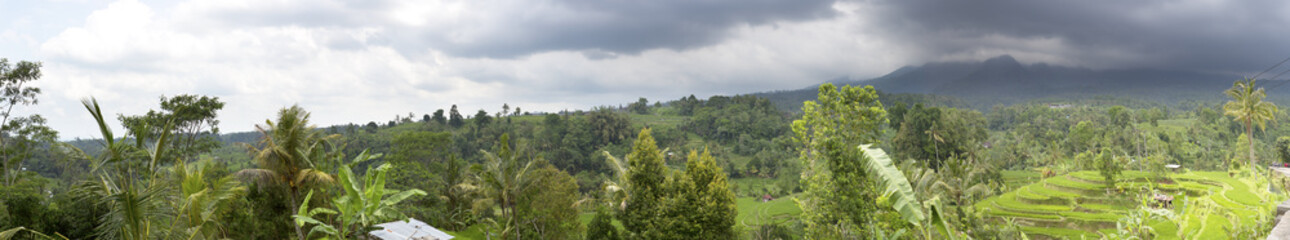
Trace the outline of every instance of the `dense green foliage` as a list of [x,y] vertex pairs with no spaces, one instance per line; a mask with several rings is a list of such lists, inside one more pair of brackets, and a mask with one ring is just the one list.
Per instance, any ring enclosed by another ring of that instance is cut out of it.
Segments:
[[821,239],[855,238],[872,234],[870,226],[886,224],[873,217],[878,210],[877,201],[879,193],[863,162],[854,160],[863,157],[858,145],[878,142],[882,132],[881,125],[887,121],[886,114],[872,87],[863,88],[846,86],[839,89],[829,83],[820,87],[818,101],[807,101],[803,107],[803,118],[793,122],[794,139],[800,144],[799,157],[805,167],[803,177],[804,193],[799,199],[799,204],[803,210],[802,220],[806,226],[807,237]]
[[[649,129],[643,129],[633,147],[633,152],[627,156],[626,178],[627,178],[626,198],[623,203],[620,218],[626,231],[626,237],[632,239],[728,239],[736,236],[734,229],[736,211],[735,199],[725,175],[716,164],[716,160],[706,151],[701,154],[692,150],[687,159],[685,172],[673,172],[665,167],[662,158],[662,153],[656,146]],[[613,235],[603,230],[597,230],[597,235]]]

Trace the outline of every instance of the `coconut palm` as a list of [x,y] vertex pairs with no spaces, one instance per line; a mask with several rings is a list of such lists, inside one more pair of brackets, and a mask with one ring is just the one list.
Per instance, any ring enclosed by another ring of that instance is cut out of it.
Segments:
[[217,219],[217,214],[221,208],[226,207],[232,201],[246,192],[247,188],[230,176],[214,180],[207,180],[206,174],[212,165],[212,159],[206,158],[190,166],[181,159],[176,159],[176,164],[174,168],[175,180],[180,183],[179,196],[175,202],[175,209],[178,210],[175,223],[179,229],[183,230],[188,239],[218,239],[222,236],[226,235],[224,227]]
[[103,152],[94,160],[92,172],[98,179],[83,182],[77,190],[83,196],[97,200],[97,203],[108,207],[109,211],[99,219],[99,225],[95,230],[98,237],[108,239],[119,239],[136,240],[165,238],[168,234],[164,221],[171,218],[170,212],[165,209],[169,197],[166,179],[159,173],[157,165],[166,150],[164,142],[168,136],[164,133],[158,138],[152,149],[148,150],[142,140],[136,140],[133,145],[115,138],[110,129],[105,123],[97,100],[82,101],[86,108],[96,120],[103,136]]
[[[335,177],[323,171],[320,165],[337,154],[326,152],[325,144],[339,135],[324,136],[308,123],[310,114],[300,107],[294,106],[279,111],[277,121],[267,120],[265,125],[256,125],[257,129],[263,136],[255,147],[250,147],[258,168],[241,170],[236,174],[241,178],[259,183],[263,186],[278,186],[285,190],[291,209],[299,208],[301,194],[317,187],[335,183]],[[296,224],[295,229],[299,238],[303,240],[306,236],[301,227]]]
[[1251,168],[1255,163],[1254,146],[1252,131],[1255,124],[1261,129],[1265,129],[1267,121],[1273,120],[1278,109],[1273,103],[1262,101],[1267,96],[1263,88],[1255,88],[1256,79],[1246,79],[1234,82],[1233,87],[1223,92],[1233,99],[1223,106],[1224,114],[1233,117],[1245,125],[1247,139],[1250,143],[1248,149]]
[[[495,153],[481,150],[485,158],[485,164],[472,166],[472,171],[476,173],[474,181],[486,196],[501,208],[501,217],[503,221],[498,224],[502,230],[502,239],[507,239],[519,236],[515,220],[515,207],[518,199],[530,179],[529,173],[535,161],[524,161],[521,156],[510,149],[509,144],[509,137],[506,133],[499,138],[499,150]],[[513,231],[515,235],[511,235]]]

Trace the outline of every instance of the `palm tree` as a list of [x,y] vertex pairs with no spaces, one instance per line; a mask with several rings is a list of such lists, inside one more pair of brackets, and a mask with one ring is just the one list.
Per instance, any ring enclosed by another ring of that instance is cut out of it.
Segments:
[[[503,134],[499,140],[499,149],[496,154],[487,151],[481,150],[485,158],[485,163],[471,168],[475,173],[475,181],[480,187],[488,198],[493,200],[501,208],[502,226],[502,240],[518,236],[518,230],[515,221],[515,206],[520,196],[530,179],[528,174],[535,161],[528,161],[522,162],[521,156],[510,149],[508,134]],[[507,235],[513,231],[516,235]]]
[[164,208],[169,198],[167,181],[158,171],[157,165],[166,150],[166,131],[158,138],[152,149],[148,150],[142,140],[136,140],[133,145],[119,139],[115,139],[110,129],[105,123],[98,102],[92,99],[83,101],[85,107],[95,119],[103,136],[103,152],[94,160],[92,173],[99,179],[84,182],[76,189],[82,196],[98,200],[98,204],[108,206],[109,212],[101,217],[95,230],[97,236],[102,238],[136,240],[163,238],[167,235],[163,220],[172,218]]
[[220,239],[226,232],[223,225],[217,220],[219,211],[224,208],[233,200],[241,196],[248,189],[229,175],[216,180],[207,180],[206,175],[208,171],[212,166],[212,159],[207,157],[190,167],[182,158],[176,158],[176,164],[174,168],[175,180],[180,183],[179,196],[174,203],[177,211],[175,224],[182,230],[186,232],[187,239]]
[[[266,120],[266,125],[256,125],[257,129],[263,136],[256,147],[249,147],[259,168],[242,170],[237,173],[239,177],[262,184],[261,186],[279,186],[285,188],[291,210],[299,208],[301,193],[309,191],[318,186],[335,183],[335,179],[332,175],[320,170],[318,164],[335,156],[335,153],[326,152],[324,144],[339,135],[324,136],[309,124],[309,113],[300,107],[294,106],[279,111],[277,122]],[[297,225],[295,229],[299,238],[303,240],[306,236],[301,227]]]
[[1233,87],[1223,92],[1233,99],[1223,106],[1224,114],[1235,117],[1237,121],[1243,122],[1246,127],[1246,135],[1249,142],[1248,150],[1249,152],[1250,166],[1253,167],[1255,163],[1255,157],[1253,147],[1254,143],[1252,133],[1253,127],[1256,123],[1260,129],[1264,129],[1267,121],[1273,120],[1278,109],[1273,103],[1262,101],[1267,96],[1263,88],[1255,88],[1256,79],[1247,79],[1234,82]]

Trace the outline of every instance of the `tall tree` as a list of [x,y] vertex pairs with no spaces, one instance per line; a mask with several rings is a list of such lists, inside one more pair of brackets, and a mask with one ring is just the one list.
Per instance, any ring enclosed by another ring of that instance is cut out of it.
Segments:
[[882,131],[881,127],[888,119],[876,92],[872,86],[859,87],[845,86],[840,89],[827,83],[819,87],[818,100],[804,102],[802,118],[793,122],[792,126],[803,167],[802,182],[805,191],[798,199],[798,205],[803,209],[802,218],[809,238],[858,238],[869,235],[867,226],[874,221],[873,216],[877,208],[876,202],[878,195],[863,162],[854,160],[863,158],[863,152],[856,147],[862,144],[879,142]]
[[567,173],[556,168],[549,164],[542,164],[546,166],[534,170],[530,176],[529,186],[525,187],[518,201],[516,213],[518,225],[520,226],[520,238],[527,239],[578,239],[582,232],[577,203],[579,197],[577,181]]
[[[1266,122],[1270,120],[1274,120],[1278,109],[1273,103],[1262,101],[1266,96],[1265,90],[1261,87],[1255,88],[1256,79],[1246,79],[1234,82],[1233,87],[1223,92],[1232,98],[1223,107],[1225,115],[1234,117],[1236,121],[1245,124],[1247,141],[1253,143],[1253,128],[1256,124],[1260,129],[1266,128]],[[1251,167],[1255,166],[1256,162],[1253,144],[1249,144],[1248,150]]]
[[[294,105],[279,111],[277,121],[267,120],[265,125],[257,125],[256,129],[263,135],[257,145],[250,149],[259,168],[240,170],[236,175],[265,186],[277,186],[285,190],[291,209],[299,209],[301,195],[319,187],[335,183],[335,179],[331,175],[324,171],[327,159],[336,156],[336,152],[328,152],[325,144],[339,135],[324,136],[309,123],[310,114],[300,107]],[[295,226],[299,239],[305,239],[306,235],[300,225]]]
[[516,214],[517,200],[531,181],[530,172],[534,163],[520,154],[512,151],[508,134],[504,134],[500,137],[495,153],[482,150],[485,160],[484,164],[474,165],[471,169],[474,173],[474,181],[490,200],[501,209],[501,221],[493,221],[500,225],[502,239],[511,239],[519,236]]
[[627,196],[620,219],[629,236],[633,238],[658,239],[664,236],[663,219],[658,218],[663,212],[662,201],[669,195],[665,183],[668,177],[668,171],[664,164],[663,153],[658,149],[649,128],[641,130],[634,144],[631,152],[627,157],[626,179],[631,191]]
[[1096,168],[1099,172],[1100,175],[1104,177],[1104,181],[1108,188],[1114,188],[1116,185],[1116,179],[1120,174],[1124,168],[1123,164],[1119,160],[1109,149],[1103,148],[1099,154],[1095,157]]
[[444,110],[443,109],[440,109],[436,110],[431,118],[431,120],[432,120],[440,125],[444,125],[447,124],[447,119],[444,114]]
[[490,124],[492,119],[485,110],[481,109],[474,116],[473,121],[476,126],[481,128],[485,127],[489,124]]
[[3,177],[3,185],[13,185],[21,174],[23,161],[30,157],[32,150],[38,145],[52,143],[57,139],[57,132],[45,126],[45,120],[41,115],[37,114],[26,116],[15,116],[14,107],[21,106],[34,105],[38,103],[37,95],[41,93],[41,89],[28,84],[37,80],[42,76],[40,69],[42,64],[38,62],[21,61],[14,65],[9,64],[8,59],[0,58],[0,177]]
[[630,112],[638,114],[649,114],[649,109],[648,100],[642,96],[637,102],[630,103],[627,108]]
[[457,105],[453,104],[449,111],[448,125],[454,128],[458,128],[465,124],[464,118],[458,110]]
[[1277,138],[1275,144],[1276,154],[1281,161],[1281,163],[1290,163],[1290,136],[1284,136]]
[[147,140],[151,140],[160,135],[161,127],[170,124],[172,130],[169,144],[174,154],[187,160],[194,160],[197,154],[219,147],[220,143],[217,137],[219,133],[217,114],[225,105],[216,97],[211,97],[185,94],[172,97],[160,96],[160,103],[161,111],[151,110],[144,115],[132,116],[119,115],[118,118],[129,133]]
[[96,179],[82,182],[77,190],[99,201],[97,203],[108,208],[109,212],[100,218],[94,233],[100,238],[138,240],[165,238],[174,238],[168,228],[163,228],[165,220],[173,219],[174,215],[162,208],[167,204],[166,200],[170,182],[160,173],[160,161],[166,150],[166,130],[150,148],[140,140],[133,143],[115,138],[110,128],[106,126],[100,107],[95,99],[82,101],[86,108],[95,119],[103,136],[102,144],[104,149],[94,161]]
[[1133,123],[1132,116],[1127,108],[1123,106],[1116,105],[1109,108],[1107,112],[1110,118],[1111,125],[1115,126],[1119,128],[1126,128]]
[[701,156],[697,151],[691,151],[688,157],[684,174],[676,174],[677,179],[673,187],[676,195],[668,202],[678,204],[668,204],[669,217],[675,218],[671,222],[669,234],[680,238],[693,239],[733,239],[737,237],[733,228],[737,212],[734,193],[730,189],[726,174],[705,148]]
[[598,145],[608,145],[620,143],[622,141],[629,138],[632,131],[630,118],[624,114],[616,113],[607,108],[598,108],[598,109],[588,112],[585,118],[593,136],[594,142]]

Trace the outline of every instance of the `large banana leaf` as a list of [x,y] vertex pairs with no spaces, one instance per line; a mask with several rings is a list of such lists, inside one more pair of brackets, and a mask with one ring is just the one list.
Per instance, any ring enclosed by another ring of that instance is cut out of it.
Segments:
[[920,226],[925,217],[922,211],[920,202],[914,193],[911,185],[906,177],[894,164],[890,157],[880,148],[874,147],[870,144],[864,144],[857,147],[863,151],[866,157],[869,168],[881,181],[884,186],[884,195],[890,196],[889,199],[893,204],[893,208],[897,210],[905,220],[915,225]]

